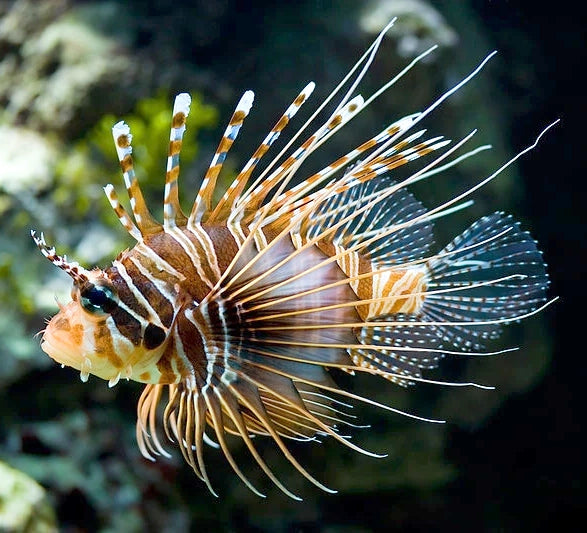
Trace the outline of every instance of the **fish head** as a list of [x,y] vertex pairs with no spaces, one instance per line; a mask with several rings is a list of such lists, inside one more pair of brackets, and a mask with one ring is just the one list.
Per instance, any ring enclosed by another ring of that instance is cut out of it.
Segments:
[[[133,294],[126,287],[119,272],[114,268],[86,270],[77,263],[67,261],[67,257],[56,255],[54,249],[46,246],[43,237],[32,236],[45,256],[73,278],[71,301],[66,304],[59,304],[60,311],[50,319],[43,333],[41,348],[58,363],[79,370],[82,381],[87,381],[90,374],[109,381],[109,386],[114,386],[121,377],[147,383],[159,383],[162,378],[162,373],[157,365],[167,345],[171,330],[143,313],[137,312]],[[164,373],[169,381],[169,372]]]

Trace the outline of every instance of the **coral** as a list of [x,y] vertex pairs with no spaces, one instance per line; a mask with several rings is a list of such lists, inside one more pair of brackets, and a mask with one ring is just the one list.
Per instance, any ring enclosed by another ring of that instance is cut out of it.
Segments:
[[458,41],[457,32],[448,25],[442,14],[429,3],[422,0],[395,0],[391,2],[387,0],[371,0],[364,8],[359,24],[363,31],[374,35],[378,34],[394,16],[399,19],[389,33],[397,39],[397,50],[399,55],[405,57],[414,57],[431,46],[436,45],[443,47],[454,47]]
[[29,476],[0,461],[0,530],[7,532],[48,533],[57,532],[55,512],[49,503],[44,489]]

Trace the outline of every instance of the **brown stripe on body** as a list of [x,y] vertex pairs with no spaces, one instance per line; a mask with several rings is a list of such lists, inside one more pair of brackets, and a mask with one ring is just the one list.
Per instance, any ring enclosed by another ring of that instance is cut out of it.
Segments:
[[[182,375],[174,369],[174,362],[176,368],[180,368],[177,362],[178,358],[173,337],[167,344],[164,352],[156,364],[158,370],[160,374],[159,381],[160,384],[169,384],[178,382]],[[182,362],[181,368],[183,368],[183,364]]]
[[141,261],[149,271],[155,273],[153,274],[173,285],[180,282],[197,301],[201,301],[209,291],[207,285],[201,280],[192,260],[182,246],[168,233],[160,232],[145,239],[144,244],[150,248],[154,253],[167,263],[180,275],[185,279],[181,280],[177,279],[173,272],[167,272],[168,277],[164,275],[165,269],[165,265],[156,263],[146,256],[142,254]]
[[188,255],[192,258],[193,265],[197,272],[199,278],[211,289],[213,285],[219,279],[219,274],[214,267],[215,261],[213,246],[209,241],[200,224],[193,224],[189,230],[185,230],[176,237],[180,239],[184,236],[189,242],[190,247]]
[[389,271],[376,273],[370,278],[372,286],[370,293],[359,294],[359,298],[385,298],[385,300],[374,302],[368,305],[358,306],[358,311],[362,319],[384,315],[401,313],[408,314],[415,314],[419,312],[422,306],[424,297],[422,295],[426,288],[426,273],[423,269],[417,268]]
[[[207,373],[206,369],[207,361],[201,336],[196,326],[181,313],[177,319],[176,334],[180,341],[185,356],[192,368],[197,380],[205,380]],[[191,371],[181,359],[174,349],[174,357],[179,372],[187,370]]]
[[[371,262],[369,258],[357,252],[346,252],[342,246],[338,246],[328,242],[320,242],[316,244],[320,250],[328,256],[332,257],[340,253],[340,256],[336,262],[348,278],[354,278],[360,275],[371,272]],[[357,296],[362,299],[371,297],[372,287],[371,277],[367,276],[361,279],[351,281],[349,284]],[[368,297],[363,295],[369,294]]]
[[[113,285],[121,301],[123,301],[128,308],[135,313],[148,320],[149,316],[148,310],[143,307],[139,302],[134,293],[120,274],[118,270],[114,265],[106,270],[106,274]],[[124,267],[128,269],[128,261],[123,263]]]
[[[192,296],[195,301],[201,301],[208,293],[210,289],[209,285],[203,281],[196,265],[201,269],[201,273],[210,281],[216,281],[217,273],[212,269],[209,256],[210,247],[215,255],[220,272],[224,272],[238,251],[238,246],[230,230],[224,225],[209,225],[203,224],[199,229],[209,237],[211,243],[205,242],[208,248],[204,249],[203,242],[204,236],[198,237],[192,230],[185,227],[177,229],[183,233],[178,236],[164,232],[148,236],[143,243],[157,256],[163,261],[161,263],[155,259],[137,249],[139,253],[133,256],[135,260],[139,260],[144,269],[154,277],[172,287],[179,283]],[[149,302],[157,302],[163,297],[157,289],[145,277],[141,275],[131,261],[122,257],[123,263],[132,276],[137,275],[133,280],[141,280],[140,284],[145,283],[145,291],[141,287],[141,292]],[[174,311],[164,303],[166,307],[165,316],[170,316]],[[188,245],[198,256],[193,258],[187,251]],[[175,272],[169,270],[163,262],[168,263]],[[182,244],[177,239],[188,241]],[[152,291],[152,296],[148,295],[148,291]],[[176,275],[181,275],[181,280]]]
[[[136,288],[143,296],[157,313],[161,322],[165,327],[169,327],[172,323],[174,312],[172,303],[164,296],[150,279],[143,275],[130,259],[127,257],[122,260],[123,265],[134,284]],[[140,315],[148,318],[148,316]]]
[[111,312],[111,316],[114,321],[116,327],[120,333],[122,335],[134,345],[139,346],[142,340],[142,330],[141,323],[131,315],[119,306],[118,306]]
[[203,224],[202,228],[207,234],[212,242],[213,245],[217,263],[221,273],[225,272],[232,260],[238,252],[239,247],[232,233],[224,224],[216,225]]

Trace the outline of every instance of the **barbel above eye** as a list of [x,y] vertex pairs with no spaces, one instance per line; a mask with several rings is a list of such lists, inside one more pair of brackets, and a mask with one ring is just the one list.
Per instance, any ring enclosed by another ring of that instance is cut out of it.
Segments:
[[93,315],[103,315],[111,313],[118,306],[118,296],[113,286],[105,282],[98,283],[86,283],[80,290],[80,302],[85,311]]

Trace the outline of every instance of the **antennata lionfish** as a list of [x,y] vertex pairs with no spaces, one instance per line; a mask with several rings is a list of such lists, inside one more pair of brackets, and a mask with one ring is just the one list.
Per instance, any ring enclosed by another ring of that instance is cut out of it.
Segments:
[[[467,191],[428,211],[406,188],[452,167],[481,149],[452,157],[476,132],[451,145],[440,136],[423,140],[425,131],[415,129],[424,118],[480,71],[492,53],[470,74],[423,111],[401,118],[318,172],[291,186],[303,162],[434,48],[426,51],[367,100],[355,93],[392,21],[317,110],[270,163],[258,170],[263,157],[313,91],[314,83],[308,84],[286,110],[217,203],[212,200],[221,167],[253,103],[253,93],[247,90],[237,105],[201,185],[190,214],[183,214],[178,201],[179,156],[190,104],[189,94],[178,94],[174,104],[165,183],[163,225],[151,216],[133,169],[130,127],[120,121],[112,129],[133,216],[123,208],[111,184],[104,191],[117,217],[138,244],[118,256],[109,268],[88,270],[60,255],[32,232],[41,253],[73,278],[72,301],[63,306],[44,331],[42,349],[59,363],[78,369],[83,382],[93,373],[115,385],[121,377],[147,384],[138,403],[137,442],[144,457],[169,456],[158,435],[158,409],[165,391],[168,395],[162,423],[168,439],[177,443],[186,461],[213,492],[204,461],[204,442],[220,448],[237,475],[253,491],[262,496],[237,465],[226,442],[226,433],[240,437],[261,469],[283,492],[297,499],[277,478],[255,447],[253,435],[269,435],[296,470],[321,489],[332,492],[313,477],[290,453],[286,440],[311,440],[327,434],[352,449],[368,454],[338,431],[349,419],[342,400],[357,400],[419,418],[339,388],[327,369],[375,374],[403,387],[419,382],[443,383],[422,378],[422,369],[433,368],[444,355],[480,352],[486,340],[497,338],[502,325],[528,317],[544,307],[547,282],[544,262],[534,240],[508,215],[498,212],[481,218],[439,252],[431,252],[433,221],[471,204],[465,198],[493,179],[534,144]],[[445,150],[403,181],[393,181],[392,170],[441,149]],[[289,150],[330,101],[339,97],[334,113],[293,150]],[[207,437],[206,428],[212,428],[216,438]]]

